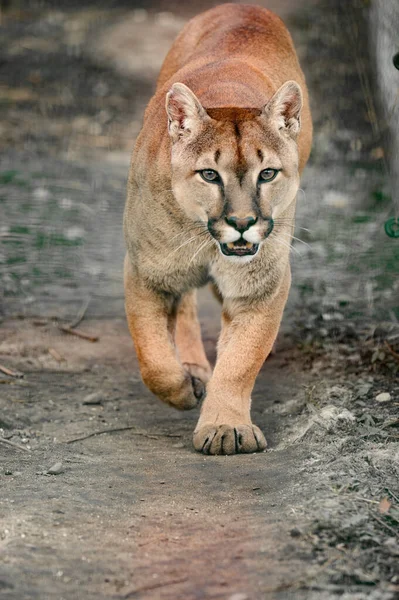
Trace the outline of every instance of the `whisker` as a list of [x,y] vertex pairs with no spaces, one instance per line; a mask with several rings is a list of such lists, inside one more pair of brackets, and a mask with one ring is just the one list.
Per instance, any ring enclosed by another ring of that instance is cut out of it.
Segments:
[[301,243],[306,246],[306,247],[311,248],[310,244],[309,244],[306,242],[302,240],[301,239],[294,236],[292,236],[292,240],[293,239]]
[[306,201],[306,195],[305,191],[301,188],[298,188],[298,192],[302,192],[304,198]]
[[276,219],[275,221],[274,219],[274,224],[277,225],[285,225],[294,226],[295,222],[294,220],[280,220]]
[[193,236],[187,240],[186,240],[180,245],[171,252],[171,254],[173,254],[183,247],[188,244],[194,240],[198,237],[198,234]]
[[[172,241],[178,237],[186,234],[193,231],[197,230],[202,226],[198,225],[195,225],[191,227],[185,227],[183,231],[178,233],[169,240],[170,241]],[[205,228],[202,228],[204,229],[198,233],[201,234],[209,231]]]
[[276,239],[275,242],[276,243],[286,248],[288,248],[289,251],[295,253],[299,256],[301,256],[301,255],[296,248],[280,239]]
[[[289,235],[290,239],[295,240],[301,243],[309,248],[311,248],[311,246],[306,242],[295,236],[291,234]],[[282,235],[285,235],[283,231]]]
[[[209,233],[206,229],[206,231],[202,231],[191,237],[186,243],[195,239],[203,237],[205,235],[209,235]],[[185,245],[184,243],[179,246],[179,248],[180,248]]]
[[[277,225],[285,225],[289,224],[294,223],[295,220],[293,218],[292,220],[288,219],[275,219],[274,222]],[[309,229],[304,227],[298,226],[296,226],[295,229],[297,229],[311,233],[313,231]]]
[[306,242],[292,235],[290,235],[290,239],[295,240],[301,243],[306,246],[306,247],[311,248],[310,244],[309,244]]
[[187,240],[186,240],[176,248],[170,252],[166,259],[168,259],[179,250],[183,247],[190,243],[198,238],[200,238],[204,235],[208,233],[208,231],[207,230],[199,233],[191,237]]
[[191,263],[201,250],[211,243],[211,240],[207,239],[203,242],[194,254],[190,260],[188,264],[190,265]]
[[280,245],[281,245],[287,248],[298,255],[300,255],[300,252],[289,243],[283,240],[279,237],[278,237],[272,233],[270,236],[271,238],[272,236],[274,241],[280,243]]

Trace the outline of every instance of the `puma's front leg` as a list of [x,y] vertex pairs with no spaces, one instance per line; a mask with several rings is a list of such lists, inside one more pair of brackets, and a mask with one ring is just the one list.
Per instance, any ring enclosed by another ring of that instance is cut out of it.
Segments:
[[266,448],[266,441],[260,429],[252,424],[250,415],[251,393],[258,373],[264,361],[271,350],[277,335],[290,284],[290,276],[288,272],[276,296],[269,303],[234,301],[227,303],[223,311],[223,321],[216,365],[211,379],[207,387],[207,395],[203,404],[200,417],[194,435],[194,445],[197,450],[207,454],[229,454],[261,451]]
[[179,409],[190,409],[195,407],[204,393],[204,386],[199,382],[185,369],[178,359],[173,339],[176,317],[176,304],[169,298],[152,290],[141,281],[133,272],[128,255],[125,260],[125,305],[129,329],[133,339],[142,377],[144,382],[154,394],[169,404]]

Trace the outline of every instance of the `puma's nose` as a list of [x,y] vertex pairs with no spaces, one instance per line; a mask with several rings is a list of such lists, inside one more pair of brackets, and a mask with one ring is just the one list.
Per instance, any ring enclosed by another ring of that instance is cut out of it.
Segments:
[[227,224],[235,228],[238,232],[242,233],[249,229],[253,225],[257,222],[257,218],[252,216],[248,216],[243,218],[236,217],[234,216],[230,216],[226,218]]

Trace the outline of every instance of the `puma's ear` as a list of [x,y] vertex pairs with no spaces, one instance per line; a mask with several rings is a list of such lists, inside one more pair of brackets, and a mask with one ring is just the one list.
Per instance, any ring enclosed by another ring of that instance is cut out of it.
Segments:
[[265,106],[264,111],[268,118],[272,120],[279,129],[287,132],[291,137],[296,138],[300,130],[300,115],[303,103],[302,98],[302,94],[300,86],[294,81],[286,81],[279,89]]
[[175,83],[166,95],[166,111],[168,115],[169,127],[169,134],[174,142],[181,137],[198,131],[203,121],[210,118],[193,92],[183,83]]

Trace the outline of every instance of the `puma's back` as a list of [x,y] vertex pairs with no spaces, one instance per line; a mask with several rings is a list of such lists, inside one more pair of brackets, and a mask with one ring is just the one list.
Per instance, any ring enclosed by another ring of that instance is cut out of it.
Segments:
[[298,141],[301,171],[309,156],[312,136],[312,127],[306,83],[298,61],[291,37],[282,20],[276,15],[267,9],[252,5],[222,4],[190,20],[175,41],[166,57],[157,82],[157,92],[154,98],[154,103],[163,102],[164,95],[174,82],[183,82],[194,92],[205,108],[233,107],[254,108],[261,109],[284,82],[294,80],[300,85],[303,96],[302,118],[301,132]]

